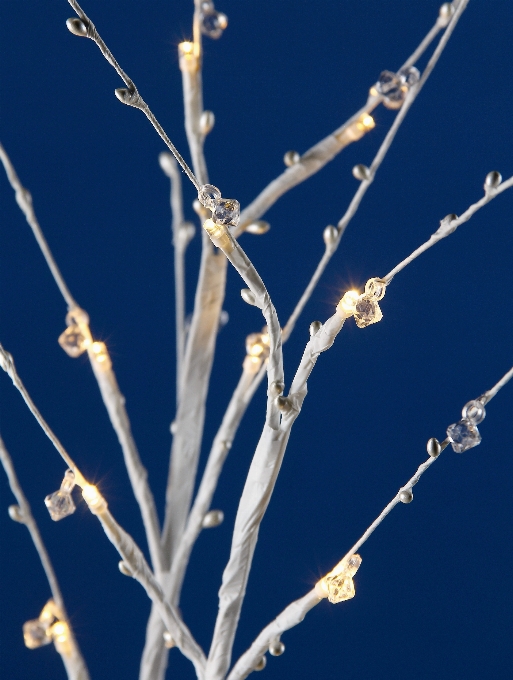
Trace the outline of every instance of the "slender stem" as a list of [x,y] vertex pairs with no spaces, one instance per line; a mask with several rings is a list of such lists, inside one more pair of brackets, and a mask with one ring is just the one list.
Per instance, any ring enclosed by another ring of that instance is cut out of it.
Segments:
[[77,13],[87,30],[87,37],[95,42],[106,59],[113,67],[126,85],[128,89],[128,97],[122,100],[126,104],[142,110],[149,120],[161,138],[173,154],[187,176],[199,192],[200,184],[183,158],[169,138],[160,124],[146,103],[139,94],[135,84],[121,68],[114,56],[98,33],[94,25],[82,9],[76,0],[68,0],[69,3]]
[[125,406],[125,399],[120,390],[109,360],[99,365],[93,350],[89,347],[88,352],[91,365],[113,428],[117,435],[123,454],[125,464],[134,494],[140,509],[153,567],[158,576],[162,571],[162,558],[160,542],[160,528],[154,498],[149,485],[147,471],[141,461],[139,453],[131,431],[130,423]]
[[[203,653],[176,611],[170,604],[166,603],[161,588],[146,561],[142,552],[132,538],[117,523],[107,509],[106,508],[97,514],[107,535],[129,567],[133,577],[141,583],[152,601],[156,604],[161,616],[182,653],[194,663],[199,678],[201,679],[205,660]],[[0,365],[9,375],[25,401],[30,410],[70,469],[74,472],[76,484],[83,488],[89,484],[55,435],[44,420],[32,401],[16,372],[12,356],[0,346]]]
[[74,635],[66,610],[63,598],[53,566],[30,508],[30,504],[24,494],[16,474],[12,460],[0,436],[0,460],[7,476],[10,488],[15,497],[21,512],[22,522],[27,528],[39,557],[49,584],[53,600],[59,609],[60,618],[68,624],[71,647],[71,655],[61,655],[69,680],[89,680],[89,672]]
[[45,259],[52,275],[69,309],[78,307],[68,288],[56,263],[41,229],[33,208],[32,197],[29,191],[23,187],[11,162],[3,146],[0,143],[0,157],[9,181],[15,192],[15,197],[17,202],[33,232],[38,244]]
[[459,217],[449,222],[442,221],[441,226],[425,243],[420,246],[410,255],[402,261],[384,277],[384,280],[389,283],[395,275],[401,271],[420,255],[444,238],[451,234],[462,224],[468,221],[477,211],[496,197],[500,193],[513,186],[513,176],[494,189],[490,189],[486,192],[484,197],[472,205]]
[[80,471],[74,462],[50,428],[35,405],[17,373],[12,355],[5,350],[0,343],[0,366],[10,377],[14,385],[18,390],[29,409],[68,467],[74,472],[76,484],[82,487],[86,483]]
[[503,387],[513,378],[513,368],[511,368],[497,383],[496,385],[483,394],[486,398],[486,403],[488,403],[498,392]]

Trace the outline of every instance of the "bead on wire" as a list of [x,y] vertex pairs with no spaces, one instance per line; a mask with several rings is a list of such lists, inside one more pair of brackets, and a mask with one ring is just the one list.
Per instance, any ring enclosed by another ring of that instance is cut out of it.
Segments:
[[470,401],[462,408],[462,419],[447,428],[447,435],[454,451],[458,453],[462,453],[478,445],[481,441],[481,437],[477,425],[482,422],[486,415],[484,404],[480,399]]
[[75,475],[73,471],[68,469],[65,474],[59,490],[45,497],[44,502],[50,514],[51,520],[58,521],[74,513],[76,508],[71,494],[75,485]]
[[420,78],[420,73],[416,67],[411,66],[400,70],[396,73],[387,70],[382,71],[374,88],[379,95],[383,96],[383,103],[386,108],[393,109],[399,109],[402,105],[410,88],[418,82]]

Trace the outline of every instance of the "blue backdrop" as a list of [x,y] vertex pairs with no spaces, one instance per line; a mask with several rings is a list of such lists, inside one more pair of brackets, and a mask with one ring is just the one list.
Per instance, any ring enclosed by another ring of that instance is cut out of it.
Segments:
[[[315,369],[260,536],[234,651],[237,659],[264,626],[335,564],[426,457],[427,438],[443,438],[465,403],[493,385],[513,365],[511,192],[506,192],[395,278],[382,304],[383,321],[362,331],[350,320]],[[156,161],[164,146],[143,115],[118,103],[112,91],[123,85],[92,42],[75,38],[64,25],[73,12],[64,0],[11,2],[1,6],[1,139],[33,201],[41,224],[74,297],[90,314],[93,334],[108,344],[135,436],[161,511],[163,506],[174,405],[173,283],[168,184]],[[302,624],[284,635],[285,656],[268,660],[266,678],[475,679],[488,675],[500,680],[511,677],[512,586],[511,383],[490,403],[480,446],[460,456],[448,449],[417,485],[413,504],[398,506],[363,549],[355,599],[336,606],[323,601]],[[283,169],[282,155],[290,148],[303,152],[336,128],[365,102],[368,90],[383,69],[398,69],[437,18],[438,2],[266,0],[256,3],[219,0],[231,23],[219,42],[205,40],[204,105],[216,113],[216,126],[205,144],[211,181],[244,206]],[[446,213],[460,213],[482,196],[483,177],[492,169],[513,175],[511,132],[512,3],[471,0],[433,75],[411,109],[387,157],[285,349],[286,380],[289,385],[308,337],[309,322],[331,316],[342,291],[384,274],[430,236]],[[1,342],[14,356],[20,374],[38,407],[86,475],[100,486],[116,519],[144,546],[141,524],[117,443],[86,358],[71,360],[56,343],[67,311],[3,174],[1,178]],[[1,375],[1,431],[56,567],[74,629],[94,680],[137,677],[149,603],[138,583],[119,574],[117,554],[84,504],[67,520],[53,524],[43,504],[44,496],[58,488],[65,468],[5,375]],[[355,163],[370,163],[395,114],[379,106],[374,131],[342,153],[325,170],[286,195],[265,215],[273,227],[264,237],[245,235],[240,241],[261,274],[284,323],[323,252],[322,229],[340,218],[358,185],[350,171]],[[177,43],[191,36],[191,1],[109,3],[88,0],[84,9],[186,159]],[[1,473],[1,677],[12,680],[65,678],[63,667],[53,647],[30,651],[23,646],[22,623],[38,615],[50,592],[25,528],[8,520],[6,509],[13,499]],[[264,418],[266,392],[260,388],[235,440],[212,505],[225,511],[225,524],[202,534],[193,553],[181,603],[184,617],[200,644],[208,651],[217,609],[217,596],[241,489]],[[262,328],[261,313],[241,302],[241,278],[230,270],[225,305],[231,319],[220,333],[209,396],[202,465],[240,372],[246,335]],[[187,312],[191,312],[200,245],[197,235],[187,253]],[[193,678],[192,666],[172,649],[168,678]],[[193,219],[194,188],[184,181],[186,217]]]

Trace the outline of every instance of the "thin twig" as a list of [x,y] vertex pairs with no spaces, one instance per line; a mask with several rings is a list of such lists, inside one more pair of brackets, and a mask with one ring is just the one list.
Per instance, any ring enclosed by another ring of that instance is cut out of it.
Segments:
[[187,176],[199,192],[200,184],[183,158],[169,138],[160,124],[146,103],[140,95],[134,83],[121,68],[111,52],[99,35],[94,25],[82,9],[76,0],[68,0],[69,3],[77,13],[87,32],[84,36],[94,41],[97,45],[105,58],[113,67],[128,88],[128,93],[119,92],[118,98],[124,103],[130,106],[141,109],[153,126],[163,141],[173,154]]
[[89,672],[74,635],[70,621],[66,611],[64,601],[54,569],[35,520],[32,514],[30,505],[22,490],[11,458],[0,436],[0,460],[7,476],[10,488],[16,499],[20,512],[21,521],[27,528],[39,557],[49,585],[53,600],[59,611],[59,618],[67,623],[71,648],[71,654],[61,654],[69,680],[89,680]]
[[[205,656],[195,641],[173,606],[166,602],[161,588],[146,561],[142,552],[130,535],[126,533],[114,519],[108,510],[105,502],[104,509],[96,513],[101,522],[106,534],[128,565],[132,576],[141,583],[152,601],[157,606],[167,628],[183,654],[192,661],[195,666],[198,677],[202,679],[202,670],[205,664]],[[0,365],[8,374],[19,391],[30,410],[61,456],[75,475],[75,483],[83,489],[90,486],[81,472],[43,418],[35,406],[17,373],[14,366],[13,357],[0,346]]]
[[55,261],[40,227],[33,208],[32,197],[30,193],[21,183],[7,153],[0,142],[0,157],[12,188],[14,189],[16,201],[24,214],[28,223],[32,230],[53,277],[69,309],[78,307],[67,286]]
[[446,219],[442,220],[439,229],[423,244],[410,255],[402,261],[384,277],[385,282],[390,282],[394,276],[402,270],[420,255],[444,238],[453,233],[462,224],[468,221],[477,211],[496,197],[500,193],[513,186],[513,176],[495,188],[487,190],[484,197],[472,205],[460,216],[455,219],[451,220]]
[[172,155],[164,152],[160,155],[161,167],[170,180],[171,189],[170,194],[174,258],[175,308],[176,342],[176,402],[179,403],[182,367],[184,355],[185,341],[185,270],[184,255],[187,244],[181,231],[184,220],[181,176],[176,161]]
[[[381,96],[371,95],[364,106],[354,114],[339,128],[305,152],[298,163],[287,169],[267,186],[242,212],[239,226],[233,232],[234,236],[239,236],[247,225],[258,219],[285,193],[317,172],[335,157],[348,144],[339,142],[343,132],[363,114],[372,112],[382,100]],[[429,46],[442,27],[438,19],[437,21],[413,53],[406,61],[401,68],[405,68],[415,63]]]

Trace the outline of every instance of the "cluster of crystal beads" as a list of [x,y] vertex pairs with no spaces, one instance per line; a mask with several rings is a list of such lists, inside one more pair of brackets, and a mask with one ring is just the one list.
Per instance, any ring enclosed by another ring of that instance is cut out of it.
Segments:
[[234,199],[223,199],[218,188],[210,184],[206,184],[201,187],[198,193],[198,198],[201,204],[212,212],[212,219],[217,225],[232,226],[238,226],[240,215],[240,205],[238,201]]
[[46,604],[41,613],[38,619],[28,620],[23,626],[23,633],[25,646],[31,649],[34,649],[48,644],[52,642],[52,638],[51,625],[57,617],[58,611],[54,601],[50,599]]
[[447,428],[447,435],[450,440],[453,450],[458,453],[462,453],[467,450],[476,446],[481,442],[481,436],[478,430],[477,426],[484,418],[486,414],[484,404],[479,400],[472,400],[465,405],[462,410],[462,419]]
[[60,345],[69,356],[76,358],[86,351],[92,342],[89,327],[89,318],[86,312],[78,307],[69,311],[66,317],[66,323],[67,327],[65,331],[59,336],[58,341]]
[[356,323],[359,328],[363,328],[371,324],[379,322],[383,316],[378,301],[384,297],[386,290],[386,283],[380,279],[372,278],[365,284],[365,292],[357,299],[354,310],[354,316]]
[[353,578],[361,564],[362,558],[357,554],[351,556],[343,566],[341,570],[337,569],[337,573],[326,575],[325,580],[328,592],[328,598],[331,603],[336,603],[350,599],[355,596],[355,588]]
[[408,92],[411,87],[418,82],[420,75],[419,71],[415,67],[410,66],[396,73],[386,70],[381,73],[375,88],[378,93],[384,97],[383,103],[386,108],[393,109],[397,109],[401,107]]
[[75,476],[72,470],[67,469],[59,490],[47,496],[44,502],[49,511],[52,520],[58,521],[72,514],[76,509],[71,493],[75,485]]
[[213,39],[218,39],[226,28],[229,23],[225,14],[215,11],[214,4],[211,0],[205,0],[201,2],[200,15],[201,33]]

